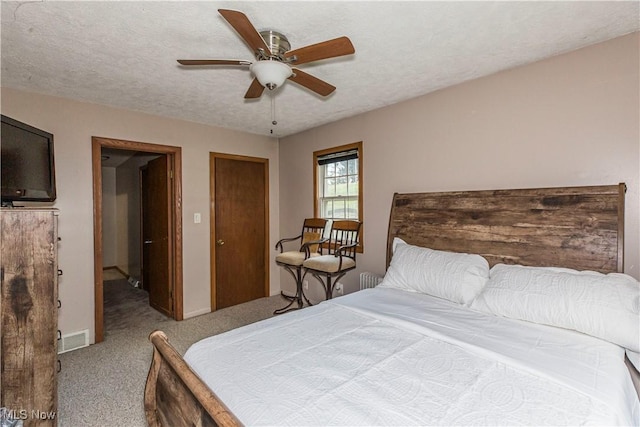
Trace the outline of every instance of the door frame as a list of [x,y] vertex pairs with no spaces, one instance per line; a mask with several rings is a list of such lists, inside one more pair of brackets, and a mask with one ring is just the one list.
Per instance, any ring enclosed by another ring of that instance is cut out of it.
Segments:
[[173,221],[172,234],[169,238],[174,248],[172,260],[173,266],[173,273],[172,277],[174,293],[173,306],[174,320],[183,320],[183,262],[182,239],[182,182],[181,147],[155,144],[92,136],[93,199],[94,237],[94,268],[95,344],[104,341],[103,308],[104,301],[103,294],[103,225],[102,210],[103,206],[102,195],[102,172],[101,151],[103,147],[123,150],[156,153],[167,155],[173,170],[172,198],[170,215]]
[[210,281],[211,299],[211,311],[217,311],[216,292],[216,247],[216,228],[215,203],[216,199],[215,184],[215,160],[219,158],[243,161],[255,162],[264,164],[264,173],[265,215],[264,219],[265,241],[264,255],[265,269],[264,283],[266,296],[270,295],[270,269],[269,258],[270,254],[269,225],[269,160],[265,158],[209,152],[210,167],[209,171],[210,177],[210,260],[211,277]]

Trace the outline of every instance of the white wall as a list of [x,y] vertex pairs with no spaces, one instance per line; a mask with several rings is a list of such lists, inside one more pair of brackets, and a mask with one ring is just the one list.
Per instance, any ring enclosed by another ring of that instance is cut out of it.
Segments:
[[[210,311],[209,228],[209,151],[269,158],[270,234],[270,247],[274,247],[279,235],[279,164],[277,140],[266,137],[92,104],[2,88],[1,107],[3,114],[53,133],[55,140],[56,174],[58,197],[53,207],[60,209],[59,230],[62,241],[59,247],[59,265],[64,271],[60,284],[60,298],[63,303],[59,318],[59,328],[66,334],[84,329],[92,331],[90,340],[94,341],[93,212],[91,149],[91,136],[97,136],[182,147],[183,173],[183,215],[184,311],[185,317]],[[272,256],[271,265],[271,294],[279,293],[279,273]],[[194,224],[192,220],[194,212],[202,213],[202,223]]]
[[[616,184],[624,181],[627,185],[625,223],[625,272],[640,278],[640,162],[639,37],[637,33],[549,59],[465,83],[424,96],[284,138],[280,142],[280,220],[282,235],[296,236],[304,217],[313,215],[312,151],[363,140],[364,239],[366,252],[358,257],[358,268],[344,279],[348,292],[357,289],[358,273],[364,271],[385,272],[385,248],[391,200],[394,192],[418,192]],[[282,272],[282,289],[294,291],[293,281]],[[323,299],[317,287],[310,292],[314,300]]]

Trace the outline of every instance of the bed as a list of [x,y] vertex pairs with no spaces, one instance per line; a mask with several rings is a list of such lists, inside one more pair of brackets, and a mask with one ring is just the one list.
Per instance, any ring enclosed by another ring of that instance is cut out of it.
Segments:
[[533,425],[631,425],[640,423],[640,405],[633,381],[636,372],[625,355],[639,352],[637,327],[640,286],[637,281],[623,274],[624,185],[485,191],[394,194],[387,238],[387,274],[379,287],[358,292],[205,339],[190,347],[183,359],[160,330],[150,334],[154,354],[145,390],[145,413],[150,426],[211,425]]

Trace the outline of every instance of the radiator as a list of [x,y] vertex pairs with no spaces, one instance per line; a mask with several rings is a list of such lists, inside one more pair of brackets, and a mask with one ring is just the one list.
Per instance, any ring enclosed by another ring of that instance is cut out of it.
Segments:
[[382,280],[384,278],[374,273],[369,272],[361,272],[360,275],[360,290],[376,287]]

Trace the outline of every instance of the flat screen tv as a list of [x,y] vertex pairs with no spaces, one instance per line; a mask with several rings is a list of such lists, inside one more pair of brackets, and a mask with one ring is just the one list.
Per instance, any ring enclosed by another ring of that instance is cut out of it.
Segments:
[[8,117],[1,115],[0,141],[0,183],[1,191],[0,196],[3,206],[11,206],[13,202],[20,201],[53,202],[56,197],[54,158],[54,140],[52,134]]

